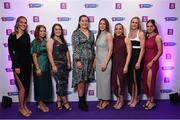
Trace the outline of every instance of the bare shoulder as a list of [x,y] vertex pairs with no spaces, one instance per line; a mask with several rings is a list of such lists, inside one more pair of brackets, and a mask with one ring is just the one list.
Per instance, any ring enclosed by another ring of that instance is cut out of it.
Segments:
[[108,32],[107,33],[107,37],[109,38],[113,38],[112,33]]
[[145,35],[143,31],[140,31],[139,34],[139,36],[144,36]]
[[161,42],[162,40],[161,36],[159,35],[157,35],[155,39],[157,42]]
[[130,43],[131,42],[129,38],[127,37],[125,37],[125,43]]

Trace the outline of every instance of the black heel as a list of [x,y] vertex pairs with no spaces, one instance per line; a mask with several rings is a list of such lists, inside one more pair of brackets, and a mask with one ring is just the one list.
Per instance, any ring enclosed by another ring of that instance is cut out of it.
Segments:
[[72,109],[72,108],[68,102],[64,103],[63,102],[63,106],[66,110],[71,111]]
[[56,104],[56,108],[57,106],[58,110],[61,110],[62,109],[62,105],[61,101],[57,101]]

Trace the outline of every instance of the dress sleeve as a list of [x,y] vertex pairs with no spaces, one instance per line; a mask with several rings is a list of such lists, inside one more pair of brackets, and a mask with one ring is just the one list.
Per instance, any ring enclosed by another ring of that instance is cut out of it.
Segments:
[[81,60],[80,59],[80,48],[79,39],[77,38],[79,38],[77,33],[75,30],[72,35],[72,44],[73,50],[73,54],[75,61]]
[[35,40],[33,40],[31,44],[31,54],[36,53],[37,53],[37,46]]

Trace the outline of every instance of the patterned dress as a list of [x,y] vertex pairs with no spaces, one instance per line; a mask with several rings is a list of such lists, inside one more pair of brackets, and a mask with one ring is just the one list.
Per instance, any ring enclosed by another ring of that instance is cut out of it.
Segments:
[[147,85],[147,79],[148,71],[147,67],[146,67],[149,62],[155,57],[158,51],[158,50],[155,39],[157,35],[157,34],[153,36],[147,39],[146,38],[145,45],[145,49],[146,47],[145,52],[146,50],[145,55],[144,63],[143,76],[143,80],[144,86],[143,84],[144,90],[144,92],[150,97],[154,96],[155,92],[155,85],[157,74],[159,67],[159,62],[157,61],[154,63],[153,64],[151,70],[152,70],[152,74],[151,87],[149,91],[148,92]]
[[53,76],[56,82],[56,92],[58,96],[65,96],[67,95],[68,83],[68,79],[69,71],[67,67],[67,60],[66,53],[68,50],[68,46],[59,42],[56,40],[54,40],[53,49],[53,56],[55,64],[57,67],[57,71],[58,71],[57,73],[53,73]]
[[[125,86],[126,74],[123,73],[123,71],[126,61],[127,54],[127,50],[125,42],[125,36],[118,36],[114,38],[113,42],[113,46],[112,63],[112,77],[111,75],[112,81],[112,85],[114,94],[118,97],[120,96],[118,95],[124,95],[125,90]],[[118,86],[118,81],[119,79],[120,86]]]
[[[92,80],[94,80],[94,72],[93,67],[92,67],[95,55],[94,44],[94,36],[92,32],[90,31],[89,30],[89,34],[90,32],[89,37],[88,39],[87,36],[78,29],[79,30],[75,30],[72,35],[72,39],[73,53],[73,66],[72,85],[73,87],[77,87],[77,85],[80,81],[84,80],[90,82]],[[76,63],[78,60],[82,62],[83,67],[82,69],[78,69]]]
[[48,100],[52,98],[52,83],[50,70],[50,66],[47,53],[46,46],[46,40],[42,40],[42,42],[38,42],[36,39],[32,41],[31,46],[31,52],[32,54],[35,53],[37,54],[37,58],[38,64],[41,70],[42,74],[41,76],[37,76],[36,72],[36,68],[34,64],[33,66],[33,70],[34,86],[34,91],[35,99],[36,101],[43,100],[47,101]]

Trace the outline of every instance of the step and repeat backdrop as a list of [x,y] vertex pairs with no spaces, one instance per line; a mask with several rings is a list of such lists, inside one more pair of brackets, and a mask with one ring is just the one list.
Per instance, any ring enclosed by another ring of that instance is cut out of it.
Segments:
[[[42,24],[46,26],[48,33],[48,37],[50,36],[52,25],[55,23],[59,23],[63,26],[65,38],[69,44],[69,49],[72,55],[72,50],[71,37],[72,33],[77,27],[78,23],[78,19],[80,15],[84,14],[88,16],[90,20],[90,28],[94,33],[95,37],[97,35],[98,25],[99,20],[103,17],[107,18],[109,20],[111,29],[113,34],[114,25],[119,22],[123,24],[125,28],[125,33],[127,34],[129,30],[130,21],[132,17],[137,16],[141,18],[143,30],[146,30],[145,26],[147,19],[154,19],[157,21],[159,32],[162,37],[163,41],[163,54],[160,59],[160,67],[157,79],[156,90],[156,99],[168,99],[170,94],[176,92],[180,93],[180,74],[177,72],[180,71],[180,66],[177,61],[180,61],[180,56],[178,55],[180,51],[179,41],[180,35],[178,33],[180,30],[180,24],[179,20],[180,16],[177,11],[180,11],[180,0],[113,0],[1,0],[0,3],[0,101],[3,96],[7,96],[12,97],[14,102],[18,101],[18,94],[17,89],[15,85],[13,73],[11,67],[11,60],[8,52],[7,41],[8,37],[14,28],[15,22],[18,16],[26,16],[28,20],[28,31],[30,35],[32,41],[34,38],[34,30],[37,25]],[[96,81],[94,80],[90,85],[88,91],[88,100],[93,101],[97,100],[96,93]],[[72,73],[70,73],[69,80],[68,97],[70,101],[78,101],[77,94],[71,86],[72,78]],[[29,101],[34,101],[33,78],[31,84],[31,92],[29,97]],[[56,97],[55,92],[55,82],[53,78],[53,82],[54,94],[53,100],[55,101]],[[143,96],[142,94],[142,99],[147,99]],[[127,95],[127,100],[130,97]]]

